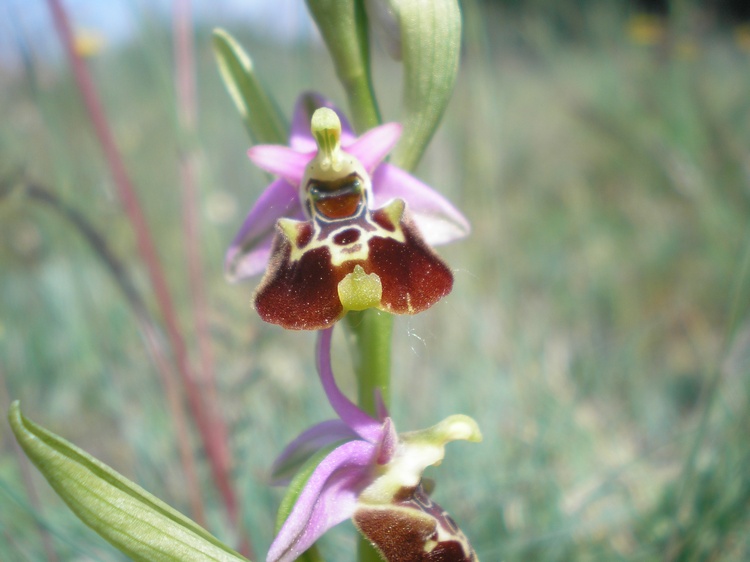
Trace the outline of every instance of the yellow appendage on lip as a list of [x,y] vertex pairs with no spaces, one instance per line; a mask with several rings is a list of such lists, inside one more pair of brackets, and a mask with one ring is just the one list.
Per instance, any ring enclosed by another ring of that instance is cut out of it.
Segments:
[[367,274],[360,265],[356,265],[353,271],[345,276],[339,283],[337,288],[340,301],[345,310],[359,311],[368,309],[378,307],[381,301],[382,295],[382,284],[379,276],[375,273]]

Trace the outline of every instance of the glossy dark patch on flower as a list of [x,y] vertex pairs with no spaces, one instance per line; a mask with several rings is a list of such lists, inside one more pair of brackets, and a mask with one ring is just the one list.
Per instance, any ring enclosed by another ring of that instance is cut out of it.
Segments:
[[416,489],[403,489],[394,497],[392,505],[361,505],[354,514],[354,521],[360,531],[377,547],[388,562],[477,562],[478,559],[465,536],[452,519],[441,507],[430,499],[420,484]]
[[312,225],[308,223],[304,223],[300,225],[298,230],[295,242],[295,246],[302,248],[308,245],[312,239],[314,232]]
[[338,233],[339,234],[334,235],[333,240],[336,245],[345,246],[353,243],[360,239],[361,232],[357,229],[351,228]]
[[311,180],[308,184],[307,189],[312,200],[312,204],[318,215],[325,219],[332,220],[346,219],[355,216],[363,206],[365,202],[363,181],[355,172],[343,178],[331,181]]

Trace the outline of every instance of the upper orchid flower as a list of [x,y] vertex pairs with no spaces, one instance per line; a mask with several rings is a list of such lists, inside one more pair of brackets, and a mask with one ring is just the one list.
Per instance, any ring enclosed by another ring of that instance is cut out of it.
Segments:
[[467,539],[450,516],[429,498],[420,481],[425,467],[441,463],[445,444],[454,440],[481,441],[481,435],[475,421],[467,416],[455,415],[426,430],[397,434],[385,408],[381,407],[381,420],[376,420],[354,405],[336,386],[330,363],[331,329],[321,332],[318,343],[318,369],[327,397],[340,419],[324,422],[304,432],[290,444],[275,463],[275,474],[281,473],[292,461],[311,457],[319,449],[349,439],[324,457],[311,474],[269,550],[267,562],[292,562],[330,528],[351,517],[359,530],[368,538],[387,560],[415,560],[451,562],[476,562],[477,558]]
[[255,164],[278,177],[261,195],[229,248],[226,258],[226,272],[231,279],[241,279],[267,270],[255,297],[255,307],[264,320],[293,329],[322,329],[331,325],[347,311],[375,307],[394,313],[415,313],[428,308],[452,289],[452,273],[429,246],[450,242],[469,233],[468,221],[445,198],[404,171],[382,162],[401,134],[401,126],[395,123],[378,126],[356,139],[346,121],[326,100],[310,93],[299,100],[293,120],[290,147],[267,145],[252,147],[247,154]]

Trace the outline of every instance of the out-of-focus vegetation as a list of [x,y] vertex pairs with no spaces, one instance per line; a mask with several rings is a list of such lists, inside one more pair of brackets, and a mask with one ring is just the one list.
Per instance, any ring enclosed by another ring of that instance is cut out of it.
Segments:
[[[750,32],[721,25],[690,4],[666,19],[635,14],[616,3],[562,4],[551,17],[539,2],[512,7],[465,1],[465,44],[459,83],[444,123],[416,173],[462,206],[473,225],[472,238],[440,251],[456,270],[455,292],[430,312],[396,321],[393,415],[400,430],[425,427],[456,411],[476,417],[486,438],[482,445],[452,444],[445,463],[431,474],[437,479],[436,498],[461,523],[483,561],[628,560],[747,560],[750,556],[750,322]],[[43,188],[99,231],[152,306],[142,265],[67,67],[31,57],[26,69],[0,69],[0,363],[0,406],[18,397],[27,415],[80,446],[181,510],[188,510],[174,436],[162,390],[131,309],[99,258],[71,222],[27,187]],[[202,236],[212,335],[224,417],[231,426],[236,480],[242,496],[244,522],[261,554],[271,540],[279,491],[266,486],[267,468],[283,445],[309,424],[331,416],[312,367],[312,336],[263,325],[250,308],[252,284],[229,286],[222,278],[222,252],[267,179],[246,160],[246,132],[219,80],[210,49],[210,22],[199,22],[196,36],[200,111],[196,138],[181,138],[176,120],[169,32],[145,13],[138,40],[119,48],[105,48],[88,59],[114,130],[154,231],[188,338],[194,322],[186,278],[177,160],[182,146],[198,146]],[[0,560],[48,560],[44,536],[59,560],[119,560],[123,558],[77,520],[16,452],[8,427],[3,423],[0,462]],[[283,45],[230,26],[252,55],[258,72],[287,114],[300,90],[317,89],[343,105],[343,95],[321,46]],[[376,49],[376,86],[386,120],[398,120],[400,68]],[[346,527],[324,538],[323,547],[333,560],[348,560],[355,541]],[[204,464],[211,531],[232,542]],[[345,378],[351,367],[343,360],[336,370]]]

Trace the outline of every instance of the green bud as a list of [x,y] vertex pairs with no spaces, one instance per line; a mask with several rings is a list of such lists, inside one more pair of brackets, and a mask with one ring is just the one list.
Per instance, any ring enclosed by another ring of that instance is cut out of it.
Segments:
[[451,97],[458,70],[461,38],[461,14],[457,0],[390,0],[390,5],[394,10],[400,24],[401,36],[401,53],[404,65],[404,105],[403,134],[391,157],[391,163],[409,171],[415,168],[435,131]]
[[367,20],[362,0],[306,0],[309,10],[318,27],[332,58],[337,75],[345,89],[351,110],[354,127],[359,134],[378,125],[380,120],[372,86],[370,68]]
[[253,141],[262,144],[287,144],[287,126],[277,107],[254,73],[251,59],[238,42],[224,30],[216,28],[213,32],[213,47],[220,73],[227,89],[234,102]]
[[386,52],[396,61],[401,61],[402,57],[401,48],[401,30],[396,8],[389,0],[364,0],[368,19]]
[[247,560],[214,537],[195,523],[166,504],[72,444],[23,417],[17,400],[11,406],[9,414],[10,425],[21,447],[57,493],[82,521],[118,549],[136,561],[163,562],[185,562],[196,561],[239,562]]

